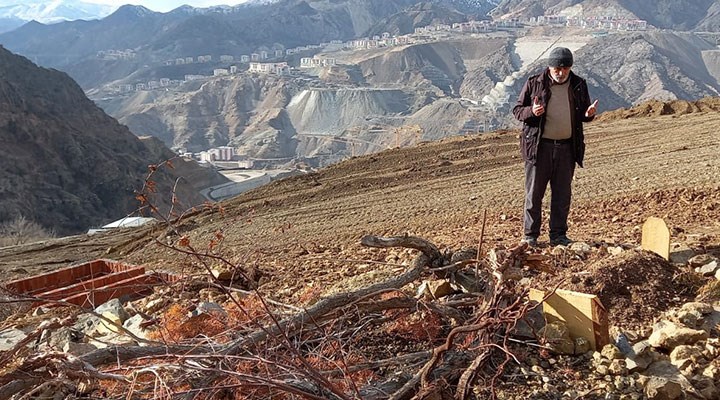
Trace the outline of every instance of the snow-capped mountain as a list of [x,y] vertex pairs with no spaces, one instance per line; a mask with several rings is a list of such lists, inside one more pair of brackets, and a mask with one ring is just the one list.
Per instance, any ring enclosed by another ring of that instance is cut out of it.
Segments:
[[109,5],[87,3],[76,0],[49,0],[44,1],[38,0],[23,1],[15,0],[0,0],[0,18],[11,19],[17,19],[27,21],[34,20],[44,23],[52,23],[64,21],[83,19],[87,20],[92,19],[100,19],[112,13],[117,7]]

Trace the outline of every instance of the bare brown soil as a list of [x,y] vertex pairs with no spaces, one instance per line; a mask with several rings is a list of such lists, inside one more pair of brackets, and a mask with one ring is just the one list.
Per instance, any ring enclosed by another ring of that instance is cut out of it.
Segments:
[[[392,235],[408,233],[426,238],[442,248],[478,247],[484,212],[488,212],[483,247],[514,245],[521,238],[522,167],[518,154],[517,133],[510,131],[471,137],[458,137],[351,159],[312,174],[282,180],[221,204],[222,212],[199,211],[179,222],[179,230],[197,250],[205,251],[211,241],[218,243],[213,250],[243,267],[255,267],[263,273],[258,282],[262,292],[279,299],[295,300],[309,288],[319,286],[329,292],[359,286],[400,272],[413,256],[409,251],[367,249],[359,246],[359,238],[365,234]],[[576,171],[570,237],[599,247],[603,243],[631,248],[639,245],[641,223],[649,216],[664,217],[671,229],[674,240],[717,253],[720,245],[720,195],[718,189],[720,131],[720,112],[698,111],[658,115],[652,112],[606,114],[587,126],[587,167]],[[156,269],[187,273],[204,271],[193,258],[158,244],[178,244],[179,236],[161,226],[89,236],[84,235],[0,250],[0,266],[5,280],[49,270],[76,262],[103,257],[122,260]],[[564,267],[581,268],[596,260],[570,261]],[[626,322],[638,322],[649,315],[628,313]],[[652,275],[663,269],[642,271],[652,286]],[[659,300],[638,298],[654,308]],[[619,280],[628,280],[628,268],[619,273]],[[602,292],[602,286],[575,287]]]

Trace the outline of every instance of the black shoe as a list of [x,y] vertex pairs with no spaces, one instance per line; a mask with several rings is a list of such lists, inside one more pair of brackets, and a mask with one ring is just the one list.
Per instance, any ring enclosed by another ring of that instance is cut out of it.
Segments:
[[565,235],[564,235],[557,237],[550,240],[550,245],[552,246],[556,246],[560,245],[567,246],[574,242],[573,241]]
[[538,246],[538,242],[536,237],[532,236],[525,236],[520,242],[521,244],[525,243],[529,245],[528,246],[532,247],[536,247]]

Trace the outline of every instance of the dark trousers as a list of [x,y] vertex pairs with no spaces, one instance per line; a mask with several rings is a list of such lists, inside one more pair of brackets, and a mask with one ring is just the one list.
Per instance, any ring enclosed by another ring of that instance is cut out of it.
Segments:
[[525,189],[524,234],[528,236],[539,237],[542,219],[542,202],[548,183],[550,183],[551,195],[550,229],[549,234],[551,240],[566,235],[568,229],[567,222],[571,201],[571,185],[574,173],[575,163],[571,141],[563,142],[549,142],[545,140],[541,140],[538,147],[536,162],[525,162]]

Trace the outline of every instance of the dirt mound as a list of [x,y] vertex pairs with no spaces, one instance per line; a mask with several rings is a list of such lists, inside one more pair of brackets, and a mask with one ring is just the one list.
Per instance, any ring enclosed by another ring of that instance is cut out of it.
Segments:
[[568,271],[552,276],[536,278],[534,285],[545,288],[558,286],[564,289],[597,295],[609,312],[610,324],[622,328],[633,329],[646,326],[664,311],[688,301],[694,296],[695,290],[690,283],[678,278],[683,272],[655,253],[633,250],[623,252],[616,256],[604,258],[588,265],[578,265],[570,267]]
[[628,109],[624,108],[603,113],[597,117],[597,121],[608,121],[641,117],[649,117],[667,115],[680,115],[701,112],[716,112],[720,111],[720,98],[714,97],[707,97],[696,101],[678,100],[666,102],[654,100],[642,103]]

